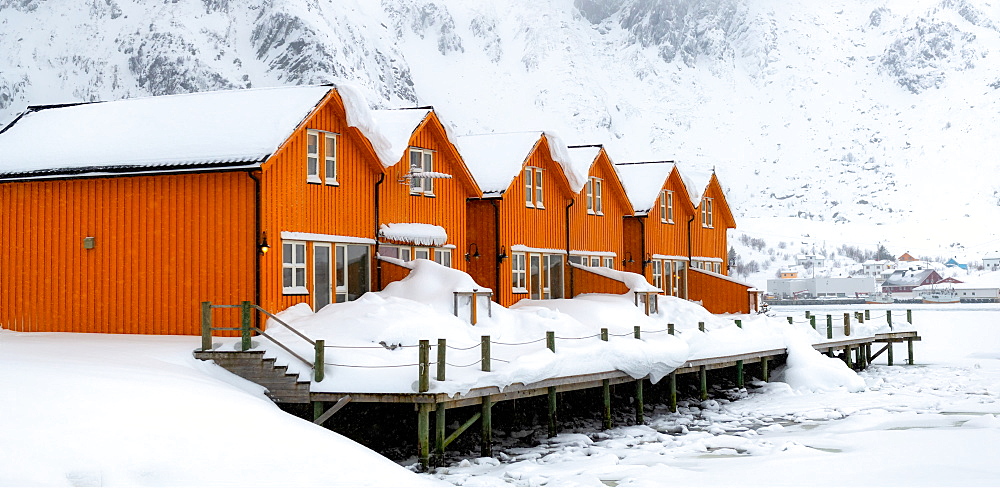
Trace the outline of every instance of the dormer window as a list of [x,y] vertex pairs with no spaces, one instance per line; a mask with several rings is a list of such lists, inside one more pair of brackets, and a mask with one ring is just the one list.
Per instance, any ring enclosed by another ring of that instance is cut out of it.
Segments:
[[668,190],[664,190],[660,192],[659,203],[659,208],[661,223],[673,224],[674,220],[673,191]]
[[409,148],[409,154],[410,166],[409,170],[410,180],[410,195],[434,196],[433,189],[433,174],[434,170],[433,161],[433,151],[419,148]]
[[338,185],[337,176],[337,134],[315,130],[307,130],[306,153],[307,182],[317,184]]

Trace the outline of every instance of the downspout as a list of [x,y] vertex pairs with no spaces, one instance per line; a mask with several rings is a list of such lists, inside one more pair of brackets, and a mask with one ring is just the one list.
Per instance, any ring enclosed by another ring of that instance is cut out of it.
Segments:
[[[260,241],[262,230],[261,187],[261,180],[253,174],[262,172],[260,168],[252,171],[247,171],[248,176],[251,178],[254,184],[254,234],[253,251],[256,258],[254,261],[254,304],[260,306],[261,302],[261,261],[265,255],[260,252]],[[254,313],[255,320],[254,320],[256,328],[262,328],[259,310],[255,308]]]
[[640,274],[645,276],[645,272],[647,264],[645,259],[646,253],[646,242],[645,237],[646,237],[644,220],[645,222],[645,216],[640,217],[636,217],[636,218],[640,225],[640,243],[641,241],[640,250]]
[[377,290],[381,291],[383,287],[382,282],[382,267],[381,260],[378,259],[377,255],[379,251],[380,207],[380,187],[386,177],[383,171],[374,186],[374,247],[374,256],[376,276]]
[[565,214],[566,252],[565,269],[569,271],[569,298],[573,298],[575,294],[575,271],[569,262],[571,246],[570,237],[570,208],[575,204],[575,199],[572,199],[565,209]]
[[687,237],[688,251],[687,255],[688,259],[688,263],[685,269],[685,282],[684,280],[685,289],[683,293],[684,299],[688,299],[689,277],[689,271],[692,265],[692,253],[691,224],[695,219],[695,215],[692,215],[687,222]]
[[490,202],[494,210],[494,256],[497,256],[497,260],[494,273],[494,301],[499,302],[500,274],[500,267],[502,263],[500,257],[500,209],[496,199],[490,199]]

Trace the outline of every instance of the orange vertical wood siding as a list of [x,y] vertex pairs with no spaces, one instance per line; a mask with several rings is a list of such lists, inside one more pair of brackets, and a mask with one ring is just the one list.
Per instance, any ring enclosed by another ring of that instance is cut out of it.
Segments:
[[[245,172],[146,176],[0,183],[0,206],[4,207],[4,224],[0,225],[0,241],[8,243],[0,261],[0,325],[12,330],[160,334],[200,334],[200,301],[227,304],[253,299],[253,272],[256,249],[253,228],[253,183]],[[219,322],[233,320],[231,312],[216,311]],[[95,237],[95,249],[84,249],[84,237]]]

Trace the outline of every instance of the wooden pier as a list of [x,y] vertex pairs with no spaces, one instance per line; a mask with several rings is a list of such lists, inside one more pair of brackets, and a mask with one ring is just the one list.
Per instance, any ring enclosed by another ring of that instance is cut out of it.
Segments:
[[[612,428],[611,386],[632,385],[634,389],[635,423],[643,423],[644,402],[643,395],[644,378],[636,379],[619,370],[596,373],[557,377],[527,384],[517,383],[501,388],[494,386],[475,388],[456,396],[430,392],[431,365],[429,340],[420,342],[418,391],[407,393],[368,393],[312,391],[308,382],[299,381],[299,374],[288,373],[287,367],[276,366],[273,359],[265,358],[264,351],[253,348],[248,336],[251,330],[268,337],[263,331],[246,327],[250,322],[244,322],[243,350],[218,350],[211,342],[211,331],[224,329],[211,327],[210,323],[203,330],[202,348],[194,352],[196,358],[215,361],[232,372],[266,387],[273,400],[280,403],[313,404],[313,422],[322,425],[348,403],[407,404],[415,407],[417,414],[417,453],[422,468],[429,468],[432,459],[431,444],[435,445],[433,457],[441,457],[449,444],[476,423],[480,423],[480,454],[484,457],[492,456],[492,406],[499,402],[543,396],[548,397],[548,434],[554,437],[558,431],[558,394],[602,387],[602,400],[594,405],[602,407],[604,428]],[[788,354],[785,348],[687,360],[664,379],[669,386],[669,404],[671,412],[677,409],[677,375],[698,373],[701,400],[707,399],[710,372],[729,371],[725,378],[743,388],[748,365],[756,366],[753,373],[763,381],[769,380],[770,363],[782,360]],[[885,352],[888,366],[895,364],[893,345],[907,343],[907,364],[914,364],[913,342],[921,340],[916,331],[889,332],[867,337],[850,336],[851,315],[844,313],[845,336],[832,339],[832,315],[827,315],[827,340],[812,345],[815,349],[830,356],[838,356],[855,371],[863,369]],[[480,410],[448,436],[445,415],[449,409],[478,406]],[[322,340],[318,345],[315,364],[298,357],[312,367],[316,382],[323,378]],[[489,337],[484,335],[481,346],[483,370],[490,371]],[[438,369],[436,379],[444,380],[444,359],[439,357],[436,364]],[[867,312],[854,314],[855,321],[862,323],[871,316]],[[546,345],[554,352],[554,333],[548,332]],[[807,313],[806,320],[816,329],[816,317]],[[438,356],[443,357],[445,340],[439,340]],[[251,305],[243,304],[244,318],[248,317]],[[602,329],[601,340],[608,341],[607,329]],[[872,345],[883,344],[873,355]],[[912,315],[907,311],[908,322],[912,324]],[[640,332],[637,326],[634,335],[639,338]]]

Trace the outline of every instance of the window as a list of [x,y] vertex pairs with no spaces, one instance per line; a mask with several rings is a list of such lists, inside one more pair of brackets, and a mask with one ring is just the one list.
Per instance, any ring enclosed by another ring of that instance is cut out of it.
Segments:
[[[306,158],[307,176],[307,183],[338,185],[337,176],[337,134],[315,130],[307,130]],[[321,173],[320,161],[322,157],[323,165]]]
[[307,294],[309,293],[306,287],[306,246],[305,242],[283,242],[282,274],[283,288],[283,294]]
[[673,192],[669,190],[663,190],[660,194],[659,206],[661,223],[667,223],[672,224],[674,221]]
[[413,250],[414,259],[430,259],[430,249],[425,247],[415,247]]
[[605,257],[604,260],[604,267],[613,269],[614,267],[614,258],[609,257]]
[[411,195],[415,195],[434,196],[433,189],[433,177],[423,177],[433,172],[433,158],[432,151],[418,148],[410,148],[409,152],[410,162],[410,191]]
[[447,249],[435,249],[434,254],[434,261],[443,266],[451,268],[452,264],[452,255],[451,250]]
[[380,245],[378,251],[381,256],[399,259],[403,261],[409,261],[410,259],[411,251],[409,247],[404,247],[385,245]]
[[325,168],[324,173],[325,179],[325,183],[329,185],[337,185],[337,161],[336,157],[337,149],[337,136],[333,134],[325,134],[325,146],[324,150]]
[[535,167],[526,167],[524,171],[525,193],[526,206],[536,208],[543,209],[543,169]]
[[320,132],[311,130],[307,132],[307,182],[314,183],[320,183],[321,181],[319,174],[319,138]]
[[526,267],[525,254],[521,253],[512,253],[512,288],[514,292],[527,293],[526,278]]
[[702,223],[703,227],[709,228],[713,228],[713,200],[710,198],[705,198],[702,203]]
[[594,267],[600,267],[600,258],[595,256],[591,256],[589,260],[590,261],[589,266]]
[[591,177],[588,181],[586,188],[587,210],[588,214],[603,215],[602,192],[602,179],[594,177]]
[[652,264],[652,278],[653,282],[652,285],[658,288],[663,289],[662,271],[662,265],[660,260],[653,260],[651,264]]

